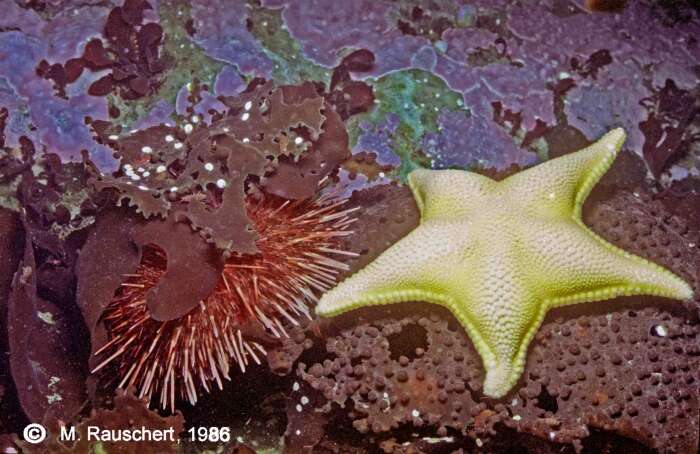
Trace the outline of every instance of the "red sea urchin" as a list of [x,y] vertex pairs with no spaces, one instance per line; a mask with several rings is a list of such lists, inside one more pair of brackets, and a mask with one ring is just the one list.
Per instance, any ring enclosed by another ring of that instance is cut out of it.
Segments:
[[323,195],[299,201],[289,201],[270,195],[261,195],[258,199],[248,196],[246,203],[247,212],[258,233],[256,244],[259,251],[256,255],[233,256],[227,260],[215,290],[194,309],[178,319],[163,322],[150,318],[145,295],[166,272],[167,258],[159,248],[144,247],[140,264],[134,274],[128,274],[103,315],[110,340],[94,354],[103,360],[93,369],[93,373],[116,361],[120,388],[137,386],[141,398],[159,394],[160,406],[174,410],[176,396],[195,404],[200,389],[207,391],[214,380],[221,389],[223,379],[228,379],[232,360],[243,372],[250,359],[259,363],[259,354],[266,354],[264,347],[253,340],[246,340],[241,327],[252,322],[276,337],[286,335],[284,323],[298,324],[297,316],[309,316],[307,302],[316,300],[316,292],[322,292],[334,285],[337,273],[348,266],[330,257],[334,255],[356,255],[339,249],[341,237],[351,234],[347,227],[355,220],[349,216],[352,209],[342,209],[345,200],[332,195]]

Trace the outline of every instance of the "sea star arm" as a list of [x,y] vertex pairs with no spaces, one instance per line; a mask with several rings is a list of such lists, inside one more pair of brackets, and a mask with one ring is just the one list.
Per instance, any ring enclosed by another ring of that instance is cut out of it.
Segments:
[[460,248],[451,247],[441,234],[439,226],[421,225],[400,241],[393,245],[363,269],[356,273],[322,296],[315,312],[321,316],[334,316],[361,306],[378,305],[411,301],[426,301],[445,305],[444,283],[440,276],[444,274],[440,269],[449,265],[449,261],[459,260],[453,253]]
[[502,191],[516,197],[518,204],[525,209],[548,217],[555,216],[580,218],[582,205],[592,189],[612,164],[625,139],[625,131],[619,128],[609,132],[585,149],[546,162],[507,178],[499,188]]
[[478,207],[479,203],[492,188],[496,182],[487,177],[474,173],[469,173],[457,170],[438,170],[416,169],[409,174],[408,179],[409,186],[412,191],[421,214],[421,223],[436,220],[448,221],[461,219],[468,216]]
[[530,260],[516,244],[507,240],[490,245],[491,254],[478,253],[474,256],[467,269],[472,270],[468,274],[462,273],[463,277],[461,284],[452,287],[458,290],[453,293],[454,299],[458,304],[450,308],[465,329],[482,359],[486,374],[483,387],[484,394],[496,398],[504,397],[518,380],[524,367],[527,348],[542,322],[546,309],[537,292],[532,290],[527,273],[518,272]]
[[[506,395],[518,381],[524,369],[529,345],[541,325],[548,307],[534,295],[527,295],[524,291],[519,302],[520,308],[498,318],[498,325],[494,331],[479,334],[480,338],[475,341],[476,336],[470,332],[470,337],[482,358],[486,375],[484,380],[483,389],[484,394],[493,398],[500,398]],[[486,354],[483,347],[479,348],[480,343],[490,346]]]
[[529,227],[538,230],[538,235],[531,235],[528,245],[532,259],[532,269],[537,271],[537,276],[531,276],[532,281],[538,286],[549,307],[554,307],[585,302],[605,300],[620,296],[643,295],[654,295],[674,299],[687,300],[693,298],[693,289],[683,280],[671,272],[649,261],[618,248],[604,240],[591,231],[580,220],[567,223],[563,222],[555,225]]
[[604,241],[584,226],[573,221],[554,224],[550,221],[539,225],[535,220],[529,227],[528,241],[517,241],[500,251],[495,245],[495,253],[478,261],[473,268],[489,270],[484,273],[474,273],[464,284],[465,305],[451,308],[469,334],[484,363],[485,371],[484,394],[496,398],[503,397],[517,382],[524,368],[528,347],[548,310],[554,307],[609,299],[623,295],[653,295],[681,299],[691,299],[694,291],[686,282],[663,268],[640,257],[632,255]]

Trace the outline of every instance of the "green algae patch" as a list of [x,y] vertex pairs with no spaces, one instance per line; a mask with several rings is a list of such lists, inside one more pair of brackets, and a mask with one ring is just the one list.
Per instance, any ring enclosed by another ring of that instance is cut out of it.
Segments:
[[273,62],[273,80],[279,84],[300,84],[308,80],[324,82],[328,86],[330,81],[331,71],[327,68],[315,64],[304,56],[301,47],[290,34],[281,16],[281,10],[275,9],[269,9],[251,4],[249,11],[250,32],[261,44],[265,53]]
[[376,79],[365,80],[374,88],[375,108],[367,113],[353,117],[348,125],[352,147],[356,144],[363,130],[371,131],[387,121],[389,116],[396,116],[399,122],[391,137],[392,149],[401,158],[401,164],[394,174],[404,180],[408,173],[418,167],[430,167],[430,159],[421,152],[421,145],[424,135],[439,130],[438,119],[439,113],[444,110],[457,111],[464,111],[462,95],[450,89],[443,79],[423,70],[413,69],[394,72]]

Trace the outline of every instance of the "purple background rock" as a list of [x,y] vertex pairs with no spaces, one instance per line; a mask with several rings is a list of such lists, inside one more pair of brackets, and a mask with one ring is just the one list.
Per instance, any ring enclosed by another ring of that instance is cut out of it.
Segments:
[[359,125],[359,129],[361,132],[356,144],[353,148],[352,152],[369,151],[374,152],[377,156],[377,162],[381,165],[385,165],[398,166],[401,161],[394,151],[394,145],[392,137],[396,130],[399,124],[399,119],[397,114],[389,114],[383,121],[373,126],[371,126],[365,122]]
[[197,0],[192,3],[191,12],[195,30],[194,41],[203,48],[208,55],[218,60],[237,66],[242,73],[257,77],[270,77],[272,72],[272,62],[264,53],[261,45],[248,31],[246,27],[247,14],[245,2],[221,0]]
[[[262,0],[264,7],[281,9],[285,24],[308,58],[321,65],[333,68],[349,50],[363,48],[374,52],[376,64],[370,72],[354,75],[365,79],[412,67],[431,71],[463,96],[464,106],[475,117],[468,127],[485,134],[496,134],[487,140],[499,143],[503,136],[493,121],[495,102],[520,115],[525,132],[533,130],[539,120],[552,127],[562,119],[592,140],[611,127],[622,126],[628,131],[628,147],[640,154],[645,141],[638,124],[649,117],[648,108],[640,102],[654,95],[670,77],[680,89],[691,90],[698,86],[700,19],[698,10],[686,9],[687,20],[673,23],[667,12],[650,0],[631,2],[619,13],[588,12],[580,2],[518,2],[502,0],[475,0],[464,6],[453,0],[441,1],[423,11],[444,16],[449,22],[440,35],[417,35],[398,25],[400,21],[410,21],[410,5],[387,0],[334,2],[332,9],[322,0]],[[68,85],[68,100],[54,97],[50,81],[39,80],[34,71],[39,61],[62,62],[81,54],[85,41],[100,34],[110,7],[123,1],[101,3],[51,0],[42,15],[8,1],[0,21],[0,54],[5,64],[0,69],[0,100],[9,110],[7,145],[16,146],[19,135],[26,134],[67,159],[75,159],[83,147],[96,154],[100,148],[93,143],[83,118],[107,119],[106,100],[85,96],[86,87],[102,75],[97,72],[83,75],[78,82]],[[245,85],[239,74],[271,78],[273,63],[247,28],[248,13],[244,1],[198,0],[192,3],[193,39],[210,56],[227,63],[218,76],[212,94],[207,94],[195,111],[201,113],[219,105],[212,95],[235,95]],[[370,141],[386,162],[393,162],[389,135],[365,130],[358,146],[368,146]],[[466,162],[456,158],[457,138],[423,137],[422,146],[446,146],[443,156],[453,156],[446,162]],[[554,88],[562,79],[572,82],[559,113]],[[171,114],[162,104],[142,124],[150,124]],[[610,61],[595,63],[590,57],[607,50]],[[157,20],[157,2],[153,1],[154,9],[146,11],[146,20]],[[43,111],[36,111],[44,98],[51,100]],[[181,96],[175,111],[182,112],[183,100]],[[31,124],[39,128],[38,132],[30,131]]]
[[103,99],[90,96],[86,94],[75,96],[67,100],[53,96],[51,89],[42,81],[36,80],[28,86],[32,93],[29,97],[29,107],[34,125],[39,128],[41,142],[50,151],[55,151],[68,160],[80,160],[80,150],[84,148],[90,151],[96,144],[84,122],[86,116],[103,119],[107,117],[106,110]]
[[[20,29],[0,33],[0,75],[2,91],[0,97],[10,113],[6,146],[17,147],[20,135],[26,135],[36,142],[37,148],[57,153],[66,161],[81,159],[80,151],[86,148],[102,171],[114,170],[117,164],[109,150],[95,142],[85,122],[86,116],[96,119],[108,119],[107,104],[105,98],[88,96],[84,89],[94,76],[83,76],[68,93],[69,100],[55,96],[51,82],[36,76],[36,67],[43,58],[51,63],[79,56],[86,41],[100,33],[109,9],[104,7],[68,8],[60,12],[48,22],[32,11],[19,8],[9,1],[1,23]],[[36,127],[38,131],[31,131],[30,124]]]
[[165,100],[160,100],[154,105],[146,116],[138,121],[133,126],[134,129],[145,129],[167,123],[173,123],[171,116],[175,111],[174,106],[169,102]]
[[[198,94],[201,98],[193,108],[193,112],[197,114],[203,122],[210,122],[211,118],[210,110],[221,112],[226,111],[226,106],[214,95],[208,91],[202,91]],[[183,117],[188,115],[187,109],[189,106],[190,101],[188,100],[189,92],[187,85],[184,85],[178,92],[176,100],[175,113]]]
[[217,96],[234,96],[240,93],[244,89],[246,85],[233,67],[229,66],[225,66],[218,74],[214,84],[214,91]]
[[[26,136],[34,142],[38,142],[38,136],[36,131],[30,131],[30,125],[31,121],[29,116],[28,107],[25,99],[18,95],[6,79],[0,77],[0,105],[8,109],[8,117],[5,129],[5,142],[6,146],[16,147],[19,143],[20,136]],[[0,37],[1,44],[2,37]]]
[[[640,103],[643,98],[651,94],[645,86],[637,71],[625,66],[615,65],[618,67],[603,67],[595,80],[583,80],[567,93],[566,99],[565,110],[569,124],[577,128],[590,139],[598,137],[614,127],[623,126],[628,134],[626,146],[640,153],[644,138],[638,126],[646,117],[646,112]],[[620,88],[626,85],[626,89]]]
[[61,62],[80,55],[84,45],[90,38],[100,36],[102,32],[109,9],[95,6],[75,9],[67,9],[43,25],[41,34],[44,38],[47,46],[46,51],[47,59],[50,63]]
[[[672,78],[680,88],[689,89],[699,84],[695,68],[700,61],[700,47],[696,39],[700,34],[700,22],[697,11],[690,11],[691,20],[668,27],[664,22],[665,11],[648,1],[633,1],[620,13],[589,12],[578,3],[544,2],[475,1],[458,9],[454,27],[446,30],[438,42],[432,44],[427,38],[404,34],[398,29],[399,3],[384,1],[338,2],[331,11],[319,0],[263,0],[265,7],[284,8],[283,17],[293,37],[301,44],[306,56],[319,64],[330,67],[336,64],[344,50],[358,48],[370,49],[376,56],[376,67],[362,78],[380,76],[388,72],[412,67],[429,68],[464,96],[465,105],[475,115],[490,120],[493,115],[492,103],[499,102],[507,109],[521,114],[523,127],[528,130],[534,129],[537,118],[550,125],[556,124],[553,87],[560,79],[571,77],[577,87],[569,92],[566,108],[570,124],[578,128],[590,139],[594,139],[604,130],[614,126],[624,125],[630,136],[628,146],[640,154],[643,139],[637,124],[646,117],[646,110],[637,102],[651,95],[653,89],[661,87],[667,78]],[[584,66],[592,54],[609,49],[612,61],[596,71],[586,73],[574,71],[573,60]],[[603,96],[604,106],[597,105],[597,96]]]
[[464,112],[442,111],[438,119],[439,132],[424,135],[422,151],[431,159],[431,167],[439,169],[452,167],[465,168],[476,164],[486,167],[494,167],[499,170],[503,169],[514,163],[523,166],[529,166],[537,163],[537,157],[534,153],[528,152],[517,147],[509,135],[489,121],[477,116],[469,116]]
[[[379,76],[388,72],[412,67],[411,61],[418,52],[426,53],[425,46],[431,47],[430,41],[424,37],[407,36],[400,32],[390,21],[390,14],[397,4],[385,1],[366,0],[335,2],[332,8],[328,8],[328,3],[323,0],[301,0],[297,1],[273,0],[264,0],[262,5],[271,8],[284,7],[283,17],[293,38],[300,42],[306,56],[318,64],[332,68],[340,62],[339,52],[345,49],[370,49],[375,55],[375,68],[367,76]],[[420,64],[426,63],[423,58],[418,57],[416,61]]]
[[[593,139],[612,126],[625,126],[630,136],[628,146],[640,153],[643,138],[637,126],[646,113],[638,101],[652,94],[648,87],[660,88],[665,82],[666,77],[671,77],[680,88],[689,89],[700,82],[693,68],[700,60],[700,49],[694,36],[700,36],[700,22],[676,24],[671,28],[663,24],[663,11],[652,7],[647,2],[637,1],[630,3],[621,14],[576,12],[567,17],[560,17],[544,4],[511,7],[508,16],[508,28],[522,43],[518,46],[515,40],[508,40],[508,46],[512,51],[511,58],[537,70],[541,76],[540,85],[555,78],[559,71],[571,71],[570,59],[575,58],[584,61],[595,52],[604,49],[610,52],[613,62],[601,68],[598,74],[591,77],[574,76],[578,87],[569,93],[567,108],[570,123],[582,131],[589,139]],[[601,118],[596,115],[610,116],[614,118]]]

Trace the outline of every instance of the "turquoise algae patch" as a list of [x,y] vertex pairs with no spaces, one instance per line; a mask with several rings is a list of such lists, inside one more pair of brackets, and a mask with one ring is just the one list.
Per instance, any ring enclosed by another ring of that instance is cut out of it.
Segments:
[[[423,153],[420,147],[423,137],[430,133],[436,133],[439,129],[438,118],[441,111],[462,112],[469,115],[463,106],[461,94],[452,91],[442,79],[424,70],[412,69],[391,73],[376,79],[365,80],[373,87],[375,96],[375,108],[366,114],[355,116],[349,123],[348,128],[352,145],[355,149],[372,148],[379,152],[378,160],[399,163],[397,174],[403,180],[411,170],[420,167],[431,167],[431,157]],[[383,142],[387,146],[384,150],[392,150],[396,156],[383,155],[378,142]]]

